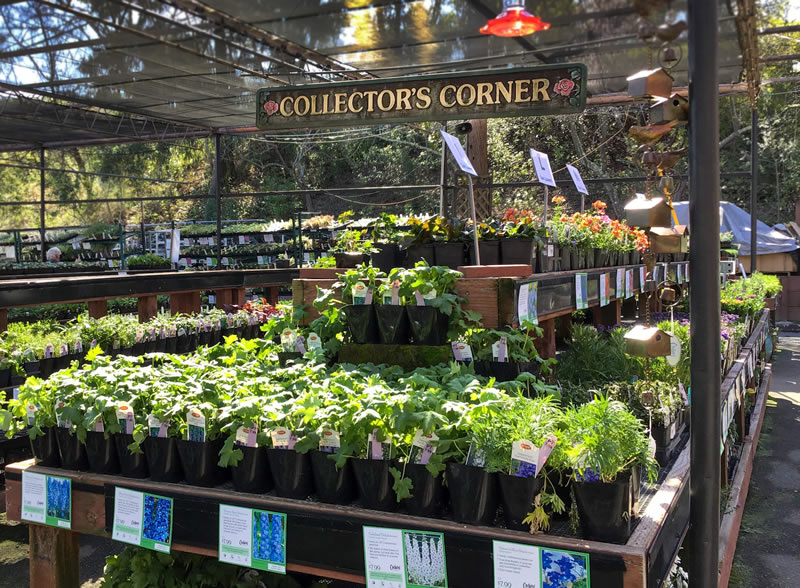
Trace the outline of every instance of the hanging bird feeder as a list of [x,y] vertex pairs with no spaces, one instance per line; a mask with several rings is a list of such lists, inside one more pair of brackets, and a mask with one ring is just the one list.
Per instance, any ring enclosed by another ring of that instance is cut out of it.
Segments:
[[495,18],[488,21],[479,31],[483,34],[505,37],[516,37],[529,35],[538,31],[546,30],[550,28],[550,24],[545,22],[540,18],[529,13],[525,9],[523,0],[504,0],[504,10]]

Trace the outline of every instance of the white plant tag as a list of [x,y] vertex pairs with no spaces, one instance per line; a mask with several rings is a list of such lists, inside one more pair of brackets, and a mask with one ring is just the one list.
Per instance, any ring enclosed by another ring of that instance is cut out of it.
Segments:
[[195,408],[190,408],[187,412],[186,416],[187,428],[187,437],[189,441],[205,442],[206,438],[206,419],[202,412]]
[[429,306],[431,306],[432,301],[436,299],[437,297],[437,292],[434,290],[430,290],[430,291],[424,294],[423,297],[424,305]]
[[147,420],[148,432],[149,436],[154,437],[166,438],[167,437],[169,422],[163,422],[153,415],[148,415]]
[[468,344],[461,342],[452,342],[452,347],[455,359],[457,361],[469,363],[473,360],[473,355],[470,347]]
[[399,291],[400,285],[399,280],[395,280],[392,284],[391,289],[391,299],[390,303],[393,305],[400,305]]
[[31,428],[35,423],[36,413],[39,409],[36,405],[29,403],[26,407],[27,425]]
[[99,418],[97,418],[94,424],[93,430],[96,432],[104,432],[104,423],[101,415]]
[[319,335],[314,332],[309,332],[307,340],[309,350],[310,349],[322,349],[322,343]]
[[122,433],[127,434],[133,434],[134,426],[134,413],[132,407],[126,403],[120,403],[116,409],[116,417],[122,429]]
[[378,460],[386,460],[391,458],[391,447],[390,443],[382,442],[378,441],[377,436],[375,431],[374,431],[368,435],[369,459]]
[[236,432],[235,444],[238,445],[248,447],[255,447],[257,438],[258,428],[257,423],[251,427],[239,427]]
[[367,288],[363,282],[359,281],[352,288],[351,292],[354,305],[362,305],[366,304]]
[[319,450],[326,453],[338,453],[340,446],[340,436],[337,431],[329,430],[324,430],[320,438],[319,445]]
[[425,300],[422,294],[417,290],[415,290],[413,294],[414,294],[417,306],[424,306],[425,304]]
[[67,405],[62,401],[57,401],[55,406],[55,410],[57,422],[57,427],[67,428],[71,428],[71,422],[63,419],[60,414],[62,409]]
[[61,344],[59,351],[59,357],[62,357],[68,355],[69,353],[68,345],[64,343],[65,344]]
[[555,447],[557,443],[557,438],[552,435],[548,437],[544,444],[539,450],[539,457],[537,463],[537,474],[541,472],[547,460]]
[[278,428],[270,432],[273,448],[280,449],[293,449],[294,445],[292,442],[294,436],[290,430],[283,428]]
[[409,460],[411,464],[427,465],[432,455],[436,452],[436,448],[434,444],[440,438],[434,433],[425,434],[422,429],[418,429],[415,434],[410,453]]
[[295,344],[297,339],[297,335],[295,331],[290,329],[285,329],[281,334],[281,344],[284,350],[288,352],[295,350]]
[[538,472],[537,466],[539,459],[539,449],[530,441],[524,439],[512,442],[511,465],[511,471],[513,476],[525,478],[535,476]]

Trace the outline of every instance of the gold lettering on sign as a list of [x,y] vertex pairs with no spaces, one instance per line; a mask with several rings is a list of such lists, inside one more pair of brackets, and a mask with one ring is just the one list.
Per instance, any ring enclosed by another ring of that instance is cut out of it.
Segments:
[[[382,90],[378,96],[378,106],[381,110],[385,112],[394,109],[395,103],[395,97],[394,93],[390,90]],[[388,105],[383,98],[389,98]]]
[[335,93],[334,96],[334,113],[339,114],[346,111],[347,93]]
[[502,94],[505,103],[512,103],[512,82],[510,81],[505,83],[499,81],[495,82],[496,102],[500,103],[500,95]]
[[550,97],[547,91],[551,82],[545,78],[540,78],[531,80],[533,87],[533,94],[532,101],[549,101]]
[[518,103],[530,101],[530,97],[528,96],[530,80],[514,80],[515,87],[514,102]]
[[[348,99],[347,104],[348,108],[350,112],[357,113],[363,111],[363,96],[362,92],[356,91],[351,94]],[[355,102],[356,99],[358,99],[359,103],[358,107],[356,107]]]
[[419,109],[425,109],[429,108],[431,104],[430,89],[429,87],[422,87],[417,90],[415,106]]
[[492,84],[490,83],[482,82],[477,84],[477,105],[491,104],[495,104],[495,102],[491,96]]
[[443,107],[448,108],[454,107],[456,103],[454,98],[452,101],[447,100],[446,93],[447,95],[448,90],[455,95],[456,88],[452,85],[445,85],[440,92],[439,101]]
[[292,105],[293,107],[293,98],[289,97],[286,97],[281,100],[280,105],[280,112],[282,116],[287,117],[293,115]]
[[320,95],[315,95],[317,96],[313,96],[310,98],[311,106],[311,110],[310,114],[313,116],[318,115],[324,113],[317,109],[319,101]]
[[[457,101],[460,106],[471,106],[475,101],[476,95],[475,88],[471,85],[466,84],[459,86],[456,96],[457,96]],[[468,91],[468,99],[463,95]]]
[[[309,99],[305,96],[301,96],[296,97],[294,105],[295,113],[299,116],[304,116],[308,113],[310,108]],[[300,104],[302,100],[302,105]]]
[[378,91],[367,91],[363,93],[367,100],[367,112],[374,112],[374,103],[375,97],[378,93]]
[[412,108],[410,101],[412,94],[412,90],[405,88],[401,88],[397,90],[397,110],[411,110]]

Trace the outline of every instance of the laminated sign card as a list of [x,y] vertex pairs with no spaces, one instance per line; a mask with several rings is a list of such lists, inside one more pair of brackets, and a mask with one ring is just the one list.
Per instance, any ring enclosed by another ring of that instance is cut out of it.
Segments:
[[21,519],[27,521],[55,526],[71,530],[71,479],[23,471],[22,476],[22,492]]
[[286,514],[221,504],[219,508],[219,561],[282,574],[286,574]]
[[577,273],[575,276],[575,290],[576,310],[584,309],[588,308],[588,273]]
[[533,283],[522,284],[519,289],[517,313],[519,321],[521,324],[527,321],[538,325],[537,302],[537,298],[538,282],[531,282]]
[[494,540],[493,545],[493,557],[494,587],[499,588],[590,588],[589,561],[589,554]]
[[416,531],[364,526],[363,531],[367,588],[448,588],[444,538],[443,534],[438,532]]
[[116,540],[169,554],[172,539],[173,499],[165,497],[117,487],[115,488],[114,517],[112,531],[112,538]]

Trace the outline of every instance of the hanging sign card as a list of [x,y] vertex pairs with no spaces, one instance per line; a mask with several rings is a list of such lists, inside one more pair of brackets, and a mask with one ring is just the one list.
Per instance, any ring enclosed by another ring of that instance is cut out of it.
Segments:
[[219,535],[218,558],[220,562],[228,563],[286,575],[286,514],[220,504],[219,511]]
[[67,529],[71,529],[71,479],[23,471],[22,476],[22,492],[21,519],[29,521]]
[[589,554],[529,545],[493,540],[493,560],[494,586],[498,588],[537,588],[577,586],[590,588]]
[[587,189],[581,176],[579,171],[574,166],[567,164],[566,166],[568,170],[578,192],[587,195],[589,194]]
[[534,324],[538,324],[537,300],[538,286],[538,281],[521,285],[519,289],[517,311],[519,323],[529,322]]
[[448,588],[444,538],[443,533],[405,530],[364,526],[363,531],[366,577],[366,587],[395,588]]
[[628,298],[634,296],[634,290],[635,292],[634,283],[634,273],[633,268],[625,271],[625,297]]
[[166,497],[115,487],[114,516],[112,531],[112,538],[119,541],[166,553],[170,552],[172,537],[173,507],[173,499]]
[[604,273],[599,276],[599,292],[600,306],[605,306],[609,304],[610,296],[609,297],[610,285],[610,273]]
[[549,186],[556,187],[556,183],[550,166],[548,155],[545,153],[537,151],[531,148],[530,151],[531,156],[534,166],[538,181],[543,184]]
[[478,175],[462,146],[460,141],[454,136],[441,130],[440,132],[443,139],[462,171],[473,176],[477,176]]
[[615,289],[615,298],[621,298],[625,297],[625,270],[622,268],[618,268],[616,272]]
[[588,273],[577,273],[575,276],[575,290],[576,310],[584,309],[588,308]]

